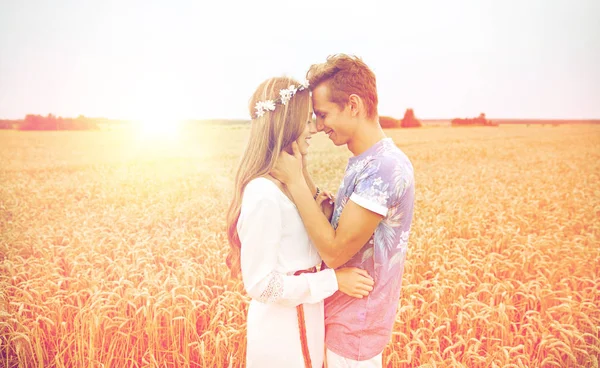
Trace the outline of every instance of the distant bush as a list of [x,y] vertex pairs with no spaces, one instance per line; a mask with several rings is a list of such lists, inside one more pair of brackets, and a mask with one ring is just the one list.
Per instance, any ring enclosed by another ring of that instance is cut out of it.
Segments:
[[379,122],[382,128],[387,129],[400,128],[404,128],[421,127],[422,125],[420,121],[416,119],[414,114],[413,109],[407,109],[403,118],[403,119],[399,120],[392,117],[386,116],[379,116]]
[[0,120],[0,130],[13,129],[15,124],[16,125],[23,121],[21,120]]
[[398,120],[394,118],[386,116],[380,116],[379,118],[379,122],[382,128],[386,129],[399,128],[401,127],[401,122]]
[[464,119],[460,118],[456,118],[451,121],[451,125],[454,126],[498,126],[498,124],[491,121],[492,120],[487,120],[484,113],[482,113],[476,118],[468,118]]
[[55,117],[54,115],[50,114],[46,117],[39,115],[28,114],[25,118],[18,126],[18,130],[98,130],[99,128],[98,124],[92,119],[80,115],[80,116],[74,119],[70,118]]
[[414,112],[412,108],[410,108],[405,111],[405,115],[401,121],[401,127],[404,128],[408,128],[421,127],[422,125],[421,121],[416,118]]

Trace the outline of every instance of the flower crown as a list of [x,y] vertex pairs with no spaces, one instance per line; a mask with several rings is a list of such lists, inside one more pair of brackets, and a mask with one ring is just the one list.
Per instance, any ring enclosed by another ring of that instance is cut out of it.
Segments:
[[274,100],[270,100],[262,101],[257,102],[255,106],[256,113],[254,118],[262,117],[267,111],[274,111],[278,103],[286,105],[289,100],[295,95],[297,91],[301,91],[309,88],[309,82],[306,80],[297,87],[292,84],[286,89],[281,89],[279,93],[280,97]]

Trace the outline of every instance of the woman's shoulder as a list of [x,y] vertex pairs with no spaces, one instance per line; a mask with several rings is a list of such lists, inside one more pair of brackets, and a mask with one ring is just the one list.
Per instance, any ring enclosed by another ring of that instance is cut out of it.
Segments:
[[246,188],[252,188],[266,190],[272,190],[277,189],[277,185],[272,181],[266,177],[262,176],[261,177],[257,177],[251,180],[250,180],[246,186]]
[[257,177],[248,182],[245,188],[244,192],[244,196],[251,196],[256,198],[269,199],[276,200],[279,189],[275,183],[269,179],[265,177]]

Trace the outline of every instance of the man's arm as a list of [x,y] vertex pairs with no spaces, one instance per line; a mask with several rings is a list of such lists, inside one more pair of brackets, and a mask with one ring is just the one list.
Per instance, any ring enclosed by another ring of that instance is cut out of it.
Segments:
[[289,183],[288,187],[308,233],[313,243],[327,266],[334,269],[341,266],[351,259],[366,243],[373,234],[383,216],[362,207],[350,200],[342,211],[337,230],[333,229],[314,200],[306,183],[296,180]]
[[302,219],[305,227],[312,241],[326,265],[331,268],[336,268],[344,264],[356,254],[365,244],[372,235],[383,216],[366,209],[351,201],[345,206],[338,223],[337,230],[334,230],[314,199],[304,177],[301,155],[296,142],[292,143],[293,155],[282,152],[270,174],[286,185],[291,194]]

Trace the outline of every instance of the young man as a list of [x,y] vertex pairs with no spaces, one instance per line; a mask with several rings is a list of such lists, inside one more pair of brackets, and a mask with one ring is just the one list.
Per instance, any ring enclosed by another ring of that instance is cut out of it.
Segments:
[[414,177],[412,164],[407,157],[382,130],[378,120],[376,82],[375,75],[360,58],[341,54],[328,57],[325,63],[313,65],[307,74],[312,91],[313,108],[317,121],[317,130],[325,133],[336,146],[346,145],[353,155],[350,159],[336,198],[331,223],[323,215],[303,177],[302,158],[295,145],[293,156],[283,152],[272,174],[284,183],[291,194],[310,237],[327,267],[335,269],[343,265],[365,269],[375,281],[374,290],[364,299],[351,298],[338,292],[325,301],[326,359],[329,367],[382,367],[382,351],[390,339],[399,302],[402,277],[408,246],[408,239],[413,215],[414,193]]

